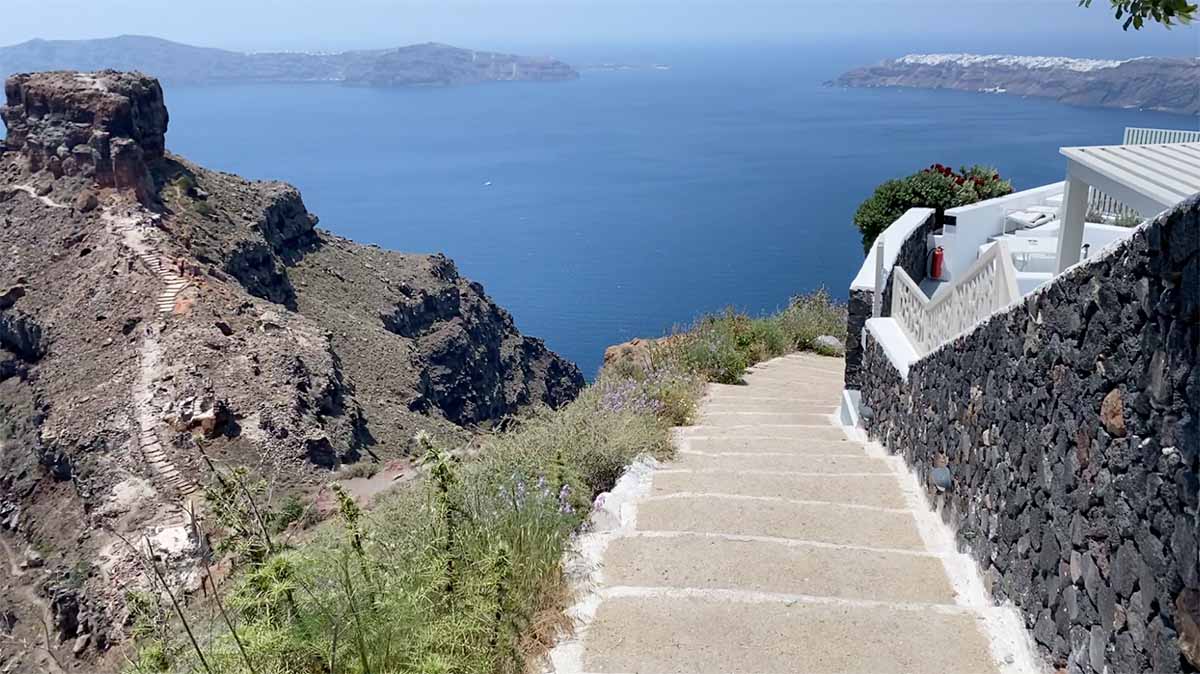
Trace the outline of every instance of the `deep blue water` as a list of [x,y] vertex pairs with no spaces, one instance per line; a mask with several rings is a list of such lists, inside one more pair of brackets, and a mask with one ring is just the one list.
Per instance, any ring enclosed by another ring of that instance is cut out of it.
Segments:
[[790,295],[825,286],[840,297],[860,264],[862,245],[850,219],[858,203],[881,181],[935,163],[992,163],[1020,189],[1061,179],[1065,164],[1056,151],[1063,145],[1117,143],[1126,125],[1195,128],[1197,119],[1143,112],[1073,108],[1042,100],[969,93],[886,90],[845,90],[821,86],[841,70],[885,56],[849,46],[842,49],[777,48],[695,51],[646,58],[673,64],[671,71],[587,72],[581,80],[564,83],[511,83],[432,90],[383,90],[323,85],[172,88],[165,93],[172,116],[167,146],[201,164],[255,178],[277,178],[296,184],[325,229],[406,252],[444,252],[515,316],[518,326],[594,374],[606,346],[637,336],[654,336],[703,312],[730,305],[760,313],[784,305]]

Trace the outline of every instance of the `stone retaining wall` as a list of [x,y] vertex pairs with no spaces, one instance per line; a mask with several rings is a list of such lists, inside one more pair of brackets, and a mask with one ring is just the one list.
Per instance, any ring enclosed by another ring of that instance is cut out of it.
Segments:
[[877,344],[869,338],[862,369],[862,396],[873,411],[868,433],[905,457],[936,495],[928,476],[934,466],[949,464],[953,487],[940,497],[942,517],[956,529],[958,544],[978,561],[995,599],[1015,602],[1048,662],[1071,673],[1192,672],[1200,661],[1200,577],[1197,547],[1197,456],[1200,451],[1200,368],[1196,366],[1200,326],[1200,199],[1196,198],[1141,228],[1113,251],[1073,270],[973,331],[913,364],[905,383]]
[[[874,292],[869,290],[853,290],[849,293],[844,383],[848,390],[857,390],[860,386],[860,373],[863,355],[861,337],[864,324],[871,317]],[[895,261],[918,284],[926,278],[928,250],[928,236],[941,228],[935,215],[931,214],[924,223],[915,229],[903,243]],[[882,316],[890,316],[892,292],[892,272],[888,268],[885,282],[882,309]]]

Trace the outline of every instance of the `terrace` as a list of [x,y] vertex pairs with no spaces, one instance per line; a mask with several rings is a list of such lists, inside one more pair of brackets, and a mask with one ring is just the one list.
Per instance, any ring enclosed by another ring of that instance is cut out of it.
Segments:
[[[1130,236],[1136,226],[1200,191],[1200,131],[1187,131],[1127,128],[1123,145],[1061,148],[1067,166],[1064,181],[949,210],[939,219],[932,209],[911,209],[879,236],[851,286],[852,314],[856,295],[871,295],[871,318],[865,325],[903,374],[914,361],[971,329],[997,311],[1031,293],[1072,266],[1098,255],[1103,249]],[[847,371],[856,373],[861,344],[852,315]],[[939,248],[942,265],[935,277],[930,261]],[[857,388],[849,375],[846,388]]]

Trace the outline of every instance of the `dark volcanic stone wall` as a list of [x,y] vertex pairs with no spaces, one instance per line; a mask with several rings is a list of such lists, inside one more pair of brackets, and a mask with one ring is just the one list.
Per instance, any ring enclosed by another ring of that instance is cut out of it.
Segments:
[[[864,324],[871,317],[873,292],[862,290],[850,290],[847,321],[847,333],[844,382],[847,389],[856,390],[860,388],[860,373],[863,357],[861,336]],[[904,242],[896,258],[895,264],[903,268],[914,281],[919,283],[927,277],[928,236],[938,229],[939,225],[935,215],[931,214],[922,225],[916,228]],[[890,316],[892,289],[891,269],[887,269],[882,308],[882,316]]]
[[1200,206],[1196,198],[1137,231],[1113,253],[1077,268],[972,332],[915,363],[903,383],[877,343],[869,339],[863,366],[863,398],[875,410],[868,432],[904,457],[926,480],[935,461],[946,460],[954,476],[953,488],[943,498],[942,517],[957,530],[958,544],[978,561],[995,599],[1015,602],[1047,660],[1069,672],[1125,673],[1194,671],[1198,653],[1197,465],[1200,369],[1196,367],[1200,306]]
[[858,390],[861,386],[861,372],[863,360],[863,351],[862,338],[865,322],[872,317],[872,311],[873,291],[865,290],[850,290],[847,311],[847,337],[845,345],[845,358],[844,385],[847,390]]

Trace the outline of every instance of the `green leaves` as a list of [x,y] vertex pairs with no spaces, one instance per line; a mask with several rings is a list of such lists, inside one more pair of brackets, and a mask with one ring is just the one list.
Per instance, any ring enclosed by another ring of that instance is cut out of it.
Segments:
[[[1185,0],[1110,0],[1115,12],[1114,16],[1119,22],[1124,18],[1123,29],[1128,30],[1131,26],[1136,30],[1140,30],[1148,19],[1158,23],[1169,29],[1172,25],[1189,24],[1195,17],[1198,6]],[[1079,6],[1089,8],[1092,4],[1092,0],[1079,0]]]

